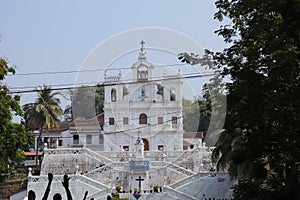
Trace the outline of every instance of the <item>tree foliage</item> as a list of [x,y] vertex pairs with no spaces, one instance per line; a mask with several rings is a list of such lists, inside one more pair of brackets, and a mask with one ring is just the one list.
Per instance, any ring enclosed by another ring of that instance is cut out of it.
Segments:
[[[123,97],[129,94],[128,88],[125,84],[123,87]],[[103,97],[104,99],[104,94]],[[102,109],[103,109],[103,108],[102,107]]]
[[198,131],[199,122],[200,116],[199,106],[197,102],[198,101],[194,101],[182,98],[184,99],[182,100],[183,108],[182,114],[183,120],[183,129],[187,132],[194,132]]
[[235,199],[245,199],[245,196],[239,195],[243,193],[247,195],[251,195],[243,185],[250,186],[253,182],[258,187],[256,199],[275,199],[279,198],[294,199],[299,195],[295,189],[300,187],[299,182],[300,172],[299,168],[300,160],[300,104],[299,97],[300,93],[299,80],[300,76],[299,57],[300,32],[298,19],[300,6],[299,1],[290,0],[262,1],[256,0],[248,1],[232,0],[234,1],[220,0],[215,3],[218,10],[214,17],[218,19],[229,18],[232,23],[221,27],[215,32],[224,38],[225,42],[231,45],[223,51],[211,54],[223,76],[230,76],[232,82],[225,85],[228,92],[227,116],[224,127],[225,131],[218,140],[215,156],[221,155],[219,162],[220,166],[228,165],[230,174],[235,177],[246,177],[248,181],[240,182],[236,188]]
[[[196,131],[199,132],[203,132],[205,140],[204,140],[206,144],[210,146],[214,146],[220,134],[223,130],[223,126],[225,113],[226,109],[225,107],[226,101],[226,96],[219,90],[220,86],[218,82],[216,87],[216,80],[211,81],[213,82],[204,85],[203,88],[201,97],[197,97],[194,101],[183,99],[183,126],[185,131],[192,132]],[[219,78],[215,78],[219,81]]]
[[7,86],[2,82],[5,78],[8,73],[15,73],[14,69],[8,65],[8,62],[4,59],[0,57],[0,159],[0,182],[4,181],[4,176],[8,169],[8,165],[12,162],[18,162],[24,159],[23,148],[29,148],[33,141],[32,138],[32,134],[27,131],[26,130],[24,125],[20,123],[16,123],[12,122],[13,115],[23,115],[21,108],[19,104],[20,98],[19,96],[13,96],[9,94],[9,90]]
[[62,116],[63,111],[60,106],[60,99],[55,96],[60,95],[60,92],[53,92],[50,86],[45,85],[36,90],[38,98],[36,99],[34,103],[28,103],[23,106],[25,122],[28,128],[32,130],[39,130],[39,135],[37,140],[36,149],[36,165],[38,168],[38,151],[41,146],[43,149],[43,144],[40,143],[41,136],[44,128],[57,128]]
[[[256,0],[217,0],[216,5],[218,10],[215,14],[215,18],[221,21],[225,19],[231,21],[227,24],[222,26],[215,32],[224,38],[229,47],[220,52],[207,52],[206,57],[211,58],[222,76],[232,80],[226,84],[225,89],[227,93],[227,107],[226,120],[224,126],[225,131],[221,135],[216,145],[214,157],[218,162],[219,168],[227,168],[232,176],[240,179],[234,190],[235,199],[293,199],[300,198],[299,190],[300,186],[300,91],[299,85],[300,81],[299,53],[300,43],[300,23],[298,19],[300,15],[300,2],[296,0],[268,0],[264,1]],[[201,59],[190,54],[181,54],[179,59],[192,64],[201,63],[206,59]]]
[[182,103],[183,101],[183,129],[187,132],[202,132],[205,134],[207,133],[210,122],[211,112],[211,104],[210,100],[209,95],[204,94],[203,97],[198,97],[193,101],[186,99],[183,98]]
[[23,105],[23,109],[25,113],[24,117],[26,122],[26,125],[32,130],[40,129],[45,128],[55,128],[60,121],[63,112],[60,106],[60,99],[56,96],[61,94],[58,92],[53,92],[50,86],[45,85],[42,87],[38,87],[40,88],[36,90],[38,98],[37,96],[34,103],[30,103]]
[[[90,119],[103,112],[104,102],[104,86],[102,85],[97,85],[96,87],[92,86],[82,86],[78,88],[76,88],[70,91],[71,99],[71,105],[67,107],[67,108],[64,112],[64,114],[69,114],[70,117],[66,120],[71,121],[77,119]],[[125,92],[128,92],[126,86],[122,89],[125,91],[124,95],[128,94]]]

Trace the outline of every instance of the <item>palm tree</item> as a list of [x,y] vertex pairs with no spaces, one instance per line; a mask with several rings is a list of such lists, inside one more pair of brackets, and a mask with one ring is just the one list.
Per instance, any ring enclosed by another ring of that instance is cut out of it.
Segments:
[[59,123],[63,113],[63,111],[60,106],[60,100],[56,96],[60,94],[59,92],[54,92],[52,91],[50,86],[43,85],[45,86],[41,87],[38,87],[40,88],[36,90],[38,98],[36,99],[34,103],[29,103],[24,105],[23,107],[26,124],[30,129],[34,130],[38,129],[39,131],[39,136],[37,140],[36,159],[36,165],[38,168],[38,149],[40,144],[39,144],[43,128],[56,128],[58,125],[58,121]]

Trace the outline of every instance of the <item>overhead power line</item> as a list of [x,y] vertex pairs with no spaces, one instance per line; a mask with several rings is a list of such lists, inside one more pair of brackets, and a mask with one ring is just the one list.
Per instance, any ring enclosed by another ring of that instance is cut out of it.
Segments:
[[[132,68],[130,67],[122,67],[124,68],[119,68],[113,69],[115,68],[101,69],[93,69],[77,70],[59,71],[54,71],[36,72],[21,73],[11,74],[6,75],[8,76],[21,76],[38,75],[54,75],[61,74],[78,73],[92,72],[111,71],[125,70],[129,70]],[[190,66],[186,64],[166,64],[164,65],[155,65],[155,67],[163,67],[180,66],[185,66],[183,65]]]
[[[55,87],[64,87],[73,86],[73,87],[85,85],[98,84],[102,84],[98,81],[96,82],[89,82],[77,84],[72,83],[66,84],[54,84],[48,86]],[[38,86],[16,86],[14,87],[10,87],[10,90],[23,89],[34,89],[40,87]],[[201,74],[197,72],[198,73],[193,73],[183,74],[183,76],[194,75]],[[153,77],[153,81],[160,81],[157,79],[161,79],[161,76],[156,76],[158,77]],[[127,81],[128,82],[134,81],[134,79],[122,79],[122,82]],[[211,72],[206,72],[209,74],[211,74]],[[165,79],[163,80],[167,80],[169,79]],[[205,75],[204,72],[203,75]],[[120,83],[122,84],[124,83]],[[127,84],[126,82],[125,84]]]
[[[99,85],[111,86],[114,85],[124,85],[140,83],[142,82],[135,81],[128,79],[126,83],[125,81],[119,82],[94,82],[75,84],[65,84],[49,85],[53,91],[58,90],[66,90],[79,88],[83,86],[83,85],[87,87],[96,87]],[[191,79],[205,77],[212,76],[215,74],[213,73],[202,74],[198,73],[190,73],[192,74],[187,74],[180,76],[182,77],[177,76],[164,78],[156,78],[146,81],[145,83],[157,82],[162,81],[172,80],[181,79]],[[28,93],[35,92],[38,90],[36,89],[27,89],[26,91],[26,88],[38,88],[34,86],[30,86],[32,87],[24,87],[23,90],[10,91],[9,94],[13,94]],[[23,89],[20,87],[16,87],[14,88],[10,88],[11,90],[16,89]]]

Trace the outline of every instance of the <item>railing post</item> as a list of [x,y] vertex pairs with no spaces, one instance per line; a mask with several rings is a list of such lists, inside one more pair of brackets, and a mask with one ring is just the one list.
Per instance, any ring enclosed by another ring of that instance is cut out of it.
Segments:
[[32,168],[30,166],[28,169],[28,177],[31,177],[32,175]]

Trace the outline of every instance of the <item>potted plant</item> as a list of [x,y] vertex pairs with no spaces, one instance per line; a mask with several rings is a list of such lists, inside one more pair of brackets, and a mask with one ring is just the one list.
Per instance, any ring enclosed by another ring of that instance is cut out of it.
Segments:
[[154,192],[158,193],[160,189],[160,186],[158,185],[154,185],[153,188]]
[[119,194],[117,193],[112,193],[112,199],[119,199]]
[[122,188],[121,185],[117,185],[116,188],[116,190],[119,194]]

